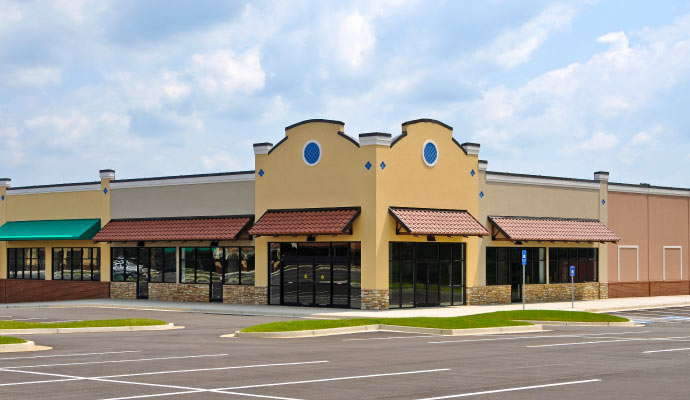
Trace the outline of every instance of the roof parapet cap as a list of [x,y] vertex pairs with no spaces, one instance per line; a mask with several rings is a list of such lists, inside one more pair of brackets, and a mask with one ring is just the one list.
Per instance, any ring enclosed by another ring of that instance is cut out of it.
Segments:
[[11,185],[11,179],[9,178],[0,178],[0,187],[2,187],[9,188]]
[[465,151],[468,155],[478,155],[480,150],[480,144],[476,143],[466,142],[462,144],[461,145],[461,146]]
[[99,175],[100,179],[107,179],[114,180],[115,178],[115,170],[111,169],[101,169],[103,170],[99,170]]
[[488,161],[486,160],[478,160],[478,170],[481,171],[487,171],[488,167]]
[[605,171],[598,171],[594,173],[594,180],[603,181],[604,181],[608,182],[609,178],[609,172]]
[[374,132],[369,133],[364,133],[359,135],[359,140],[360,146],[375,145],[379,145],[390,146],[392,141],[392,136],[390,133]]
[[271,149],[273,148],[273,144],[268,142],[264,142],[260,143],[257,143],[253,144],[253,147],[255,155],[268,154]]

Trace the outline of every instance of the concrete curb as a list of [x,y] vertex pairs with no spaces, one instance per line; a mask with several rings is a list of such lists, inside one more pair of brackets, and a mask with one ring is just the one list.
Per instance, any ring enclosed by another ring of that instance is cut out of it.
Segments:
[[600,313],[604,313],[616,311],[625,311],[647,309],[665,308],[672,307],[690,307],[690,302],[673,302],[669,303],[649,305],[645,306],[644,305],[621,307],[595,308],[589,309],[585,309],[584,312]]
[[50,350],[53,348],[52,347],[44,346],[36,346],[33,341],[27,341],[23,343],[11,344],[4,344],[0,345],[0,353],[19,352],[35,351]]
[[268,332],[245,332],[237,331],[233,334],[222,335],[221,337],[267,338],[295,338],[314,337],[347,334],[377,331],[386,331],[421,334],[444,336],[485,335],[517,333],[530,333],[543,331],[542,325],[517,326],[465,329],[441,329],[403,326],[378,324],[360,326],[300,331]]
[[93,333],[116,332],[150,331],[152,331],[179,329],[183,329],[183,326],[176,326],[172,323],[170,323],[166,325],[138,326],[103,327],[68,328],[48,328],[26,329],[0,329],[0,335],[25,334],[57,334],[80,333]]
[[526,320],[523,322],[536,323],[546,326],[612,326],[625,327],[640,326],[644,326],[644,324],[637,324],[632,321],[624,322],[582,322],[560,321],[536,321]]

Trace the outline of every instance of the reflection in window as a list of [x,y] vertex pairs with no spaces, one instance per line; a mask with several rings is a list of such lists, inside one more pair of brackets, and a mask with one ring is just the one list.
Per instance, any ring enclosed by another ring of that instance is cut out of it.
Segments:
[[176,283],[176,247],[158,248],[136,247],[128,247],[126,248],[111,248],[111,280],[114,282],[121,282],[125,281],[136,282],[169,283]]
[[100,248],[96,247],[90,248],[53,248],[52,260],[53,280],[65,280],[100,281]]
[[598,248],[549,248],[549,281],[552,283],[570,283],[570,266],[576,266],[576,273],[574,281],[577,283],[592,282],[596,282],[598,279],[597,273],[598,269]]
[[201,248],[187,247],[181,249],[180,267],[183,272],[181,276],[181,283],[207,283],[221,281],[226,284],[243,285],[254,285],[255,277],[255,258],[254,247],[246,246],[244,247],[209,247]]
[[24,279],[41,280],[45,279],[45,248],[7,248],[8,260],[8,279]]

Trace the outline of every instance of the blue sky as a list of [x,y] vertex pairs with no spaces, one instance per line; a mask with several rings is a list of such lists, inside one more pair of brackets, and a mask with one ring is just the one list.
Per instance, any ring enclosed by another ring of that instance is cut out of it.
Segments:
[[96,180],[98,168],[114,168],[118,178],[127,178],[253,169],[252,142],[279,142],[287,125],[312,117],[344,120],[346,133],[354,137],[365,131],[400,133],[403,121],[426,117],[435,118],[453,126],[456,140],[479,142],[490,170],[586,178],[597,170],[610,170],[612,181],[690,187],[690,34],[690,3],[637,1],[379,1],[123,1],[0,1],[0,176],[12,178],[13,186]]

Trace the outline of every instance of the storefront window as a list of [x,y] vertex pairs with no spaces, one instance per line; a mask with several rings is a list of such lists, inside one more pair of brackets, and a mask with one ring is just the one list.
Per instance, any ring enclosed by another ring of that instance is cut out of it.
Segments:
[[542,284],[546,283],[546,271],[545,248],[492,247],[487,247],[486,252],[486,285],[504,285],[517,284],[522,282],[522,251],[527,250],[527,264],[525,267],[525,284]]
[[389,308],[464,304],[465,298],[465,243],[421,243],[391,242],[389,250]]
[[65,280],[100,281],[100,248],[95,247],[91,248],[53,248],[52,260],[53,280]]
[[7,248],[8,258],[8,279],[24,279],[41,280],[45,279],[45,248]]
[[181,283],[207,283],[221,281],[225,284],[240,285],[254,285],[255,279],[255,254],[254,247],[246,246],[244,247],[219,247],[193,248],[189,247],[181,249],[180,267],[183,272],[181,276]]
[[113,282],[121,282],[125,281],[132,282],[176,283],[176,247],[157,248],[137,247],[118,248],[116,247],[111,249],[111,278]]
[[570,266],[576,266],[575,283],[594,282],[598,281],[598,248],[549,248],[549,281],[552,283],[570,283]]

